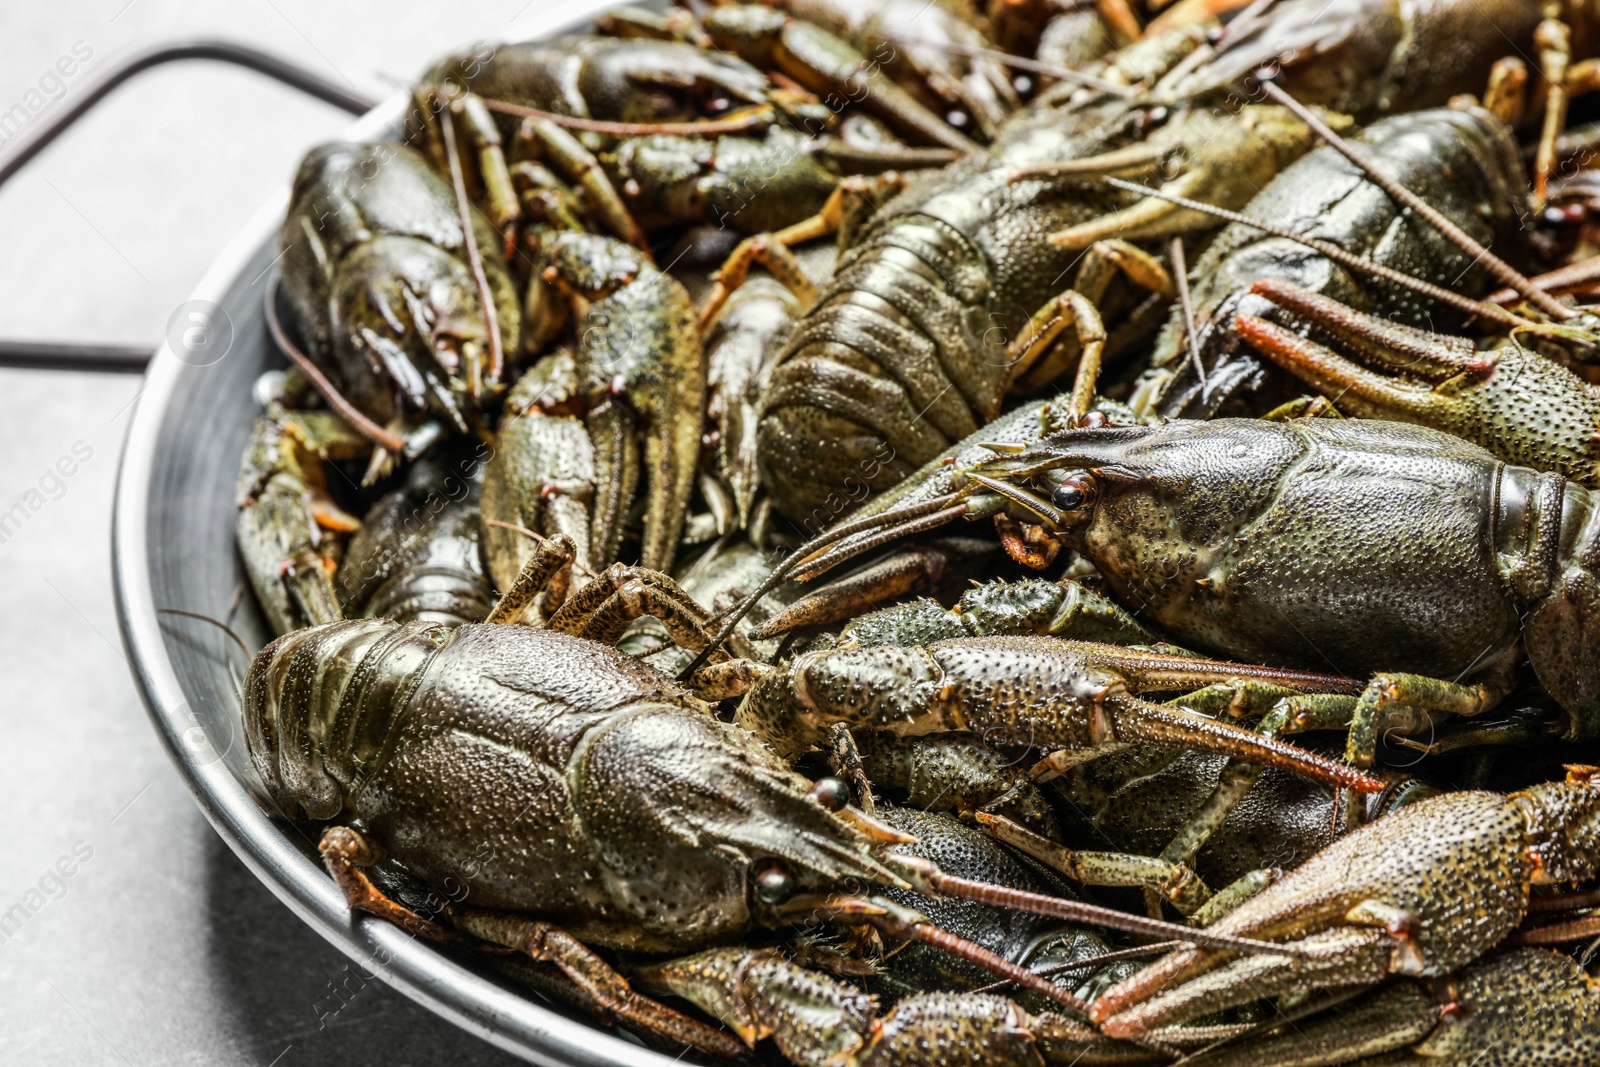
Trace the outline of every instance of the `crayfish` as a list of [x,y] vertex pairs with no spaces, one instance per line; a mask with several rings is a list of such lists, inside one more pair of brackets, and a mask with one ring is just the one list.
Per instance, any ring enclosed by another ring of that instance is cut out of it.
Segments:
[[[1600,738],[1599,328],[1581,300],[1597,286],[1592,128],[1566,129],[1569,99],[1600,87],[1591,14],[1528,1],[1260,0],[939,2],[775,0],[608,13],[593,34],[474,47],[427,70],[395,143],[325,145],[305,157],[292,194],[266,323],[293,368],[268,374],[236,488],[236,542],[272,641],[250,663],[241,709],[258,795],[307,828],[348,903],[669,1051],[745,1059],[760,1042],[801,1065],[1589,1063],[1600,1009],[1586,962],[1548,949],[1600,934],[1600,779],[1580,747]],[[826,586],[802,584],[882,549]]]
[[[570,544],[544,545],[484,625],[348,620],[293,631],[259,652],[245,681],[244,719],[252,761],[272,802],[291,819],[327,823],[321,853],[353,905],[445,943],[458,931],[555,965],[590,1009],[713,1052],[729,1052],[728,1038],[637,994],[586,945],[660,954],[718,944],[760,928],[815,917],[873,926],[888,935],[934,943],[1075,1011],[1087,1007],[1070,993],[872,893],[880,889],[915,890],[1247,951],[1261,946],[1052,896],[962,879],[923,859],[886,849],[910,838],[846,805],[837,785],[807,781],[745,731],[717,719],[689,689],[591,637],[618,633],[628,617],[651,613],[677,634],[704,646],[704,619],[668,579],[621,570],[588,585],[541,628],[514,625],[539,585],[572,560]],[[447,909],[449,929],[388,898],[361,871],[387,857],[436,888],[465,879],[470,892]]]

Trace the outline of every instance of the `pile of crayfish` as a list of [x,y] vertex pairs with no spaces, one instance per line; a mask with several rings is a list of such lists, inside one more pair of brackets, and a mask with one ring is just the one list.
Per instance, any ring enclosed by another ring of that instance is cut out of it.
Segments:
[[290,822],[319,828],[321,859],[352,905],[670,1054],[799,1064],[1600,1064],[1600,636],[1600,142],[1600,8],[1523,0],[773,0],[609,13],[589,35],[472,47],[423,74],[392,140],[317,147],[296,174],[266,319],[287,368],[265,376],[236,494],[238,551],[273,640],[250,663],[241,708],[259,794]]

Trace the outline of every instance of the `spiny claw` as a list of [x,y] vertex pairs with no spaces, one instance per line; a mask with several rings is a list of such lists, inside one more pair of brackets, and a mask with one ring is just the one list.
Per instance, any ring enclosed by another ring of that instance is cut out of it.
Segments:
[[875,999],[850,985],[793,964],[774,949],[721,948],[648,966],[636,972],[637,981],[650,992],[684,997],[735,1031],[751,1047],[769,1036],[789,1062],[810,1067],[850,1058],[865,1045],[876,1015]]
[[1571,1053],[1570,1063],[1587,1062],[1600,1053],[1600,1004],[1593,982],[1570,957],[1533,948],[1499,951],[1443,979],[1394,982],[1357,998],[1337,997],[1335,1010],[1314,1011],[1328,1000],[1312,1001],[1293,1025],[1199,1054],[1188,1061],[1195,1067],[1253,1067],[1258,1064],[1327,1062],[1328,1053],[1338,1049],[1339,1062],[1367,1062],[1369,1057],[1391,1063],[1437,1061],[1472,1064],[1498,1057],[1509,1063],[1537,1063],[1552,1047]]
[[[1044,637],[985,637],[942,640],[923,646],[842,647],[804,654],[777,672],[780,678],[753,692],[739,711],[739,723],[759,732],[779,731],[773,742],[787,749],[783,725],[817,732],[837,722],[909,735],[940,731],[971,732],[1005,744],[1043,748],[1083,748],[1110,741],[1184,746],[1265,764],[1362,792],[1380,792],[1385,784],[1350,767],[1243,728],[1182,709],[1152,704],[1133,695],[1144,691],[1190,689],[1271,669],[1125,650],[1116,647]],[[1294,672],[1280,673],[1287,684],[1303,689],[1320,684]],[[1026,679],[1010,688],[999,679]],[[787,710],[785,715],[772,714],[777,705]]]
[[[1353,359],[1265,319],[1248,315],[1237,316],[1237,333],[1262,354],[1325,394],[1344,412],[1361,417],[1414,423],[1444,430],[1489,449],[1506,462],[1556,472],[1590,487],[1600,486],[1600,446],[1595,429],[1600,423],[1600,390],[1550,358],[1520,346],[1514,336],[1483,353],[1468,339],[1425,332],[1358,312],[1334,300],[1285,282],[1262,280],[1251,291],[1324,330],[1346,347]],[[1522,424],[1530,404],[1542,413],[1537,433]]]
[[353,532],[361,523],[338,508],[327,492],[321,461],[353,459],[371,450],[370,442],[329,411],[287,412],[274,400],[255,424],[241,465],[236,492],[236,537],[247,574],[274,632],[280,635],[305,626],[336,621],[342,617],[331,576],[336,553],[329,533]]
[[[1296,959],[1263,955],[1235,959],[1210,972],[1193,977],[1184,965],[1203,955],[1193,950],[1181,950],[1106,992],[1091,1009],[1091,1018],[1109,1036],[1125,1039],[1238,1003],[1241,997],[1251,1001],[1266,997],[1294,995],[1338,984],[1375,984],[1386,977],[1389,949],[1381,932],[1339,927],[1303,938],[1296,945],[1305,954]],[[1156,971],[1173,984],[1132,1005],[1125,1005],[1124,988]]]
[[1526,913],[1529,887],[1536,869],[1531,856],[1560,869],[1559,880],[1584,881],[1594,878],[1598,865],[1586,845],[1600,807],[1600,792],[1587,780],[1536,785],[1510,798],[1487,792],[1455,792],[1420,800],[1336,840],[1279,881],[1244,902],[1209,927],[1212,932],[1280,941],[1305,953],[1298,967],[1268,957],[1234,958],[1224,953],[1187,949],[1172,953],[1108,990],[1093,1006],[1091,1017],[1108,1035],[1129,1037],[1215,1011],[1273,997],[1301,998],[1325,990],[1375,984],[1392,975],[1439,977],[1467,964],[1515,929]]
[[641,562],[646,568],[669,569],[696,480],[707,386],[706,365],[691,303],[681,284],[646,261],[635,248],[613,239],[584,234],[564,234],[553,244],[549,272],[561,285],[590,301],[577,359],[581,384],[590,399],[589,429],[595,445],[596,477],[600,489],[590,546],[597,564],[614,560],[622,537],[622,524],[643,467],[647,487]]
[[921,1061],[934,1049],[946,1061],[959,1049],[961,1063],[992,1066],[1039,1061],[1042,1048],[1048,1045],[1051,1062],[1074,1062],[1086,1052],[1104,1053],[1108,1062],[1120,1062],[1127,1051],[1067,1016],[1048,1012],[1033,1016],[1007,997],[981,993],[924,993],[902,999],[888,1015],[877,1018],[875,999],[842,982],[789,961],[774,949],[725,948],[648,966],[636,972],[636,983],[655,993],[683,996],[735,1031],[750,1047],[769,1037],[787,1060],[802,1067],[876,1067]]
[[856,103],[910,138],[944,146],[966,154],[980,148],[882,74],[877,64],[854,47],[815,24],[757,5],[712,8],[701,22],[713,44],[759,66],[777,70],[813,92],[832,101],[843,98]]
[[591,508],[596,482],[594,448],[583,421],[571,412],[579,405],[574,352],[563,348],[545,357],[521,378],[509,393],[493,452],[485,466],[481,510],[483,521],[483,553],[488,571],[497,589],[507,590],[536,550],[536,535],[551,538],[566,536],[576,544],[575,569],[581,580],[593,571],[590,549]]

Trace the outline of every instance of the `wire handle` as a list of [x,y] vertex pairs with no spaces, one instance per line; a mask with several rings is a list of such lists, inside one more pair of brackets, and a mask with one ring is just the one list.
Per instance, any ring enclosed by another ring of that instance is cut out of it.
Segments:
[[[66,108],[40,124],[26,127],[15,140],[15,147],[0,157],[0,187],[107,95],[136,74],[173,62],[192,60],[216,61],[249,69],[358,116],[376,106],[378,101],[283,57],[244,45],[217,39],[191,39],[159,44],[128,54],[110,67],[103,67]],[[156,347],[95,343],[0,340],[0,367],[142,373]]]

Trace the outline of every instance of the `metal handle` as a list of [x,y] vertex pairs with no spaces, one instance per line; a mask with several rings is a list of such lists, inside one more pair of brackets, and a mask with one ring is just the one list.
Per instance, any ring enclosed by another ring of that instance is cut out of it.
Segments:
[[[197,39],[159,44],[127,55],[110,68],[102,67],[95,80],[87,84],[70,105],[41,125],[27,127],[11,151],[0,162],[0,187],[103,98],[134,75],[173,62],[191,60],[216,61],[250,69],[353,114],[363,114],[379,102],[285,58],[252,47],[221,40]],[[0,340],[0,367],[127,372],[142,372],[156,346]]]

